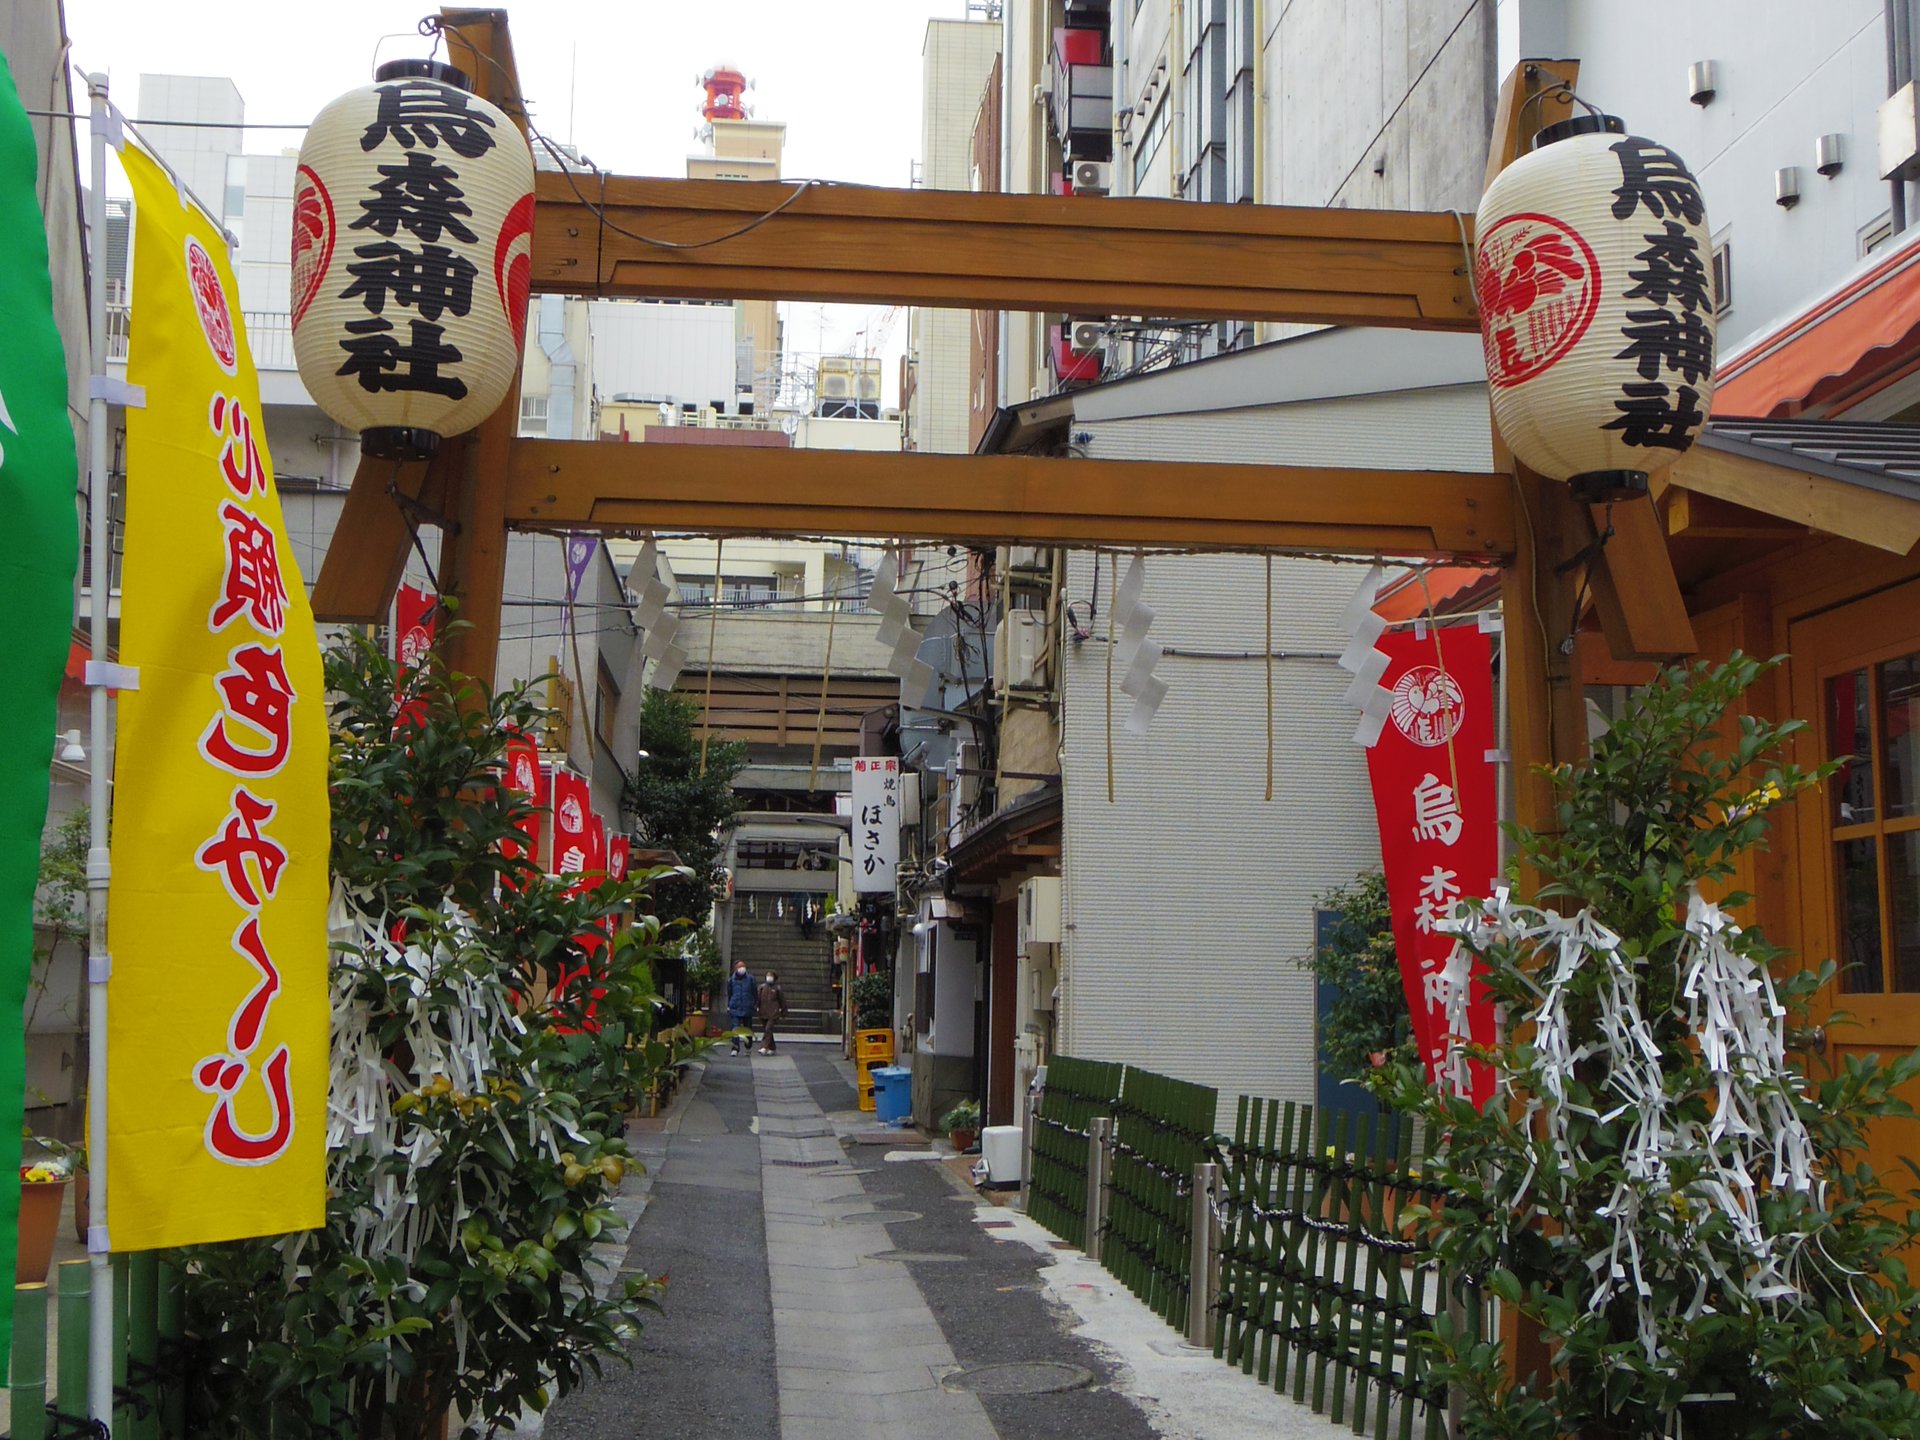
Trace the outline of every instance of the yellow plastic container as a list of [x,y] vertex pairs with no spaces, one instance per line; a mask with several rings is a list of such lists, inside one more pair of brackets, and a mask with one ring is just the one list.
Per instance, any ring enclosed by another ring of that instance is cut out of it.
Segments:
[[891,1060],[894,1056],[894,1035],[890,1029],[855,1030],[854,1039],[855,1058],[862,1062]]

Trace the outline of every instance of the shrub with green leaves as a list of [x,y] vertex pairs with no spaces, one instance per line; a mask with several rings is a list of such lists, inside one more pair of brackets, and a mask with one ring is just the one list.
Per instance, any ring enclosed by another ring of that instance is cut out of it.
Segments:
[[1391,927],[1391,915],[1383,873],[1371,870],[1319,896],[1316,904],[1334,916],[1324,939],[1311,954],[1296,961],[1334,988],[1334,998],[1319,1026],[1320,1058],[1331,1074],[1343,1080],[1361,1079],[1383,1063],[1413,1064],[1417,1058],[1410,1016]]
[[[1913,1112],[1895,1090],[1920,1074],[1920,1058],[1850,1059],[1833,1074],[1784,1047],[1835,966],[1790,967],[1755,928],[1727,924],[1748,896],[1702,897],[1733,878],[1740,854],[1762,843],[1777,810],[1823,778],[1781,759],[1799,725],[1728,713],[1767,665],[1736,653],[1727,663],[1667,670],[1595,745],[1588,765],[1560,770],[1559,834],[1517,834],[1520,861],[1545,879],[1538,895],[1574,915],[1577,946],[1563,918],[1497,901],[1466,920],[1462,933],[1511,1023],[1508,1037],[1486,1052],[1505,1082],[1485,1113],[1429,1088],[1410,1065],[1381,1085],[1394,1105],[1418,1112],[1443,1143],[1431,1173],[1449,1195],[1442,1207],[1407,1206],[1401,1213],[1469,1301],[1492,1294],[1542,1328],[1554,1356],[1549,1377],[1516,1378],[1503,1348],[1440,1316],[1433,1334],[1440,1378],[1465,1400],[1464,1435],[1479,1440],[1639,1439],[1666,1433],[1684,1410],[1689,1437],[1884,1437],[1920,1435],[1920,1397],[1905,1382],[1920,1342],[1920,1302],[1902,1258],[1920,1235],[1920,1192],[1894,1189],[1864,1158],[1869,1125]],[[1775,1117],[1759,1134],[1736,1123],[1748,1112]],[[1752,1187],[1725,1186],[1732,1162]],[[1748,1015],[1744,1033],[1725,1023],[1730,1010]]]
[[451,1405],[470,1418],[465,1435],[487,1435],[570,1388],[622,1346],[659,1293],[656,1281],[635,1275],[602,1290],[590,1248],[617,1220],[608,1203],[629,1164],[623,1115],[664,1068],[685,1063],[698,1049],[680,1030],[657,1031],[650,963],[658,948],[658,922],[641,915],[608,937],[607,924],[634,909],[653,873],[576,892],[503,852],[528,804],[498,783],[509,735],[534,729],[542,714],[525,686],[495,695],[445,671],[436,655],[408,676],[357,635],[326,657],[333,725],[334,1011],[326,1226],[307,1234],[195,1248],[178,1256],[187,1276],[187,1395],[195,1433],[250,1440],[349,1437],[430,1440]]

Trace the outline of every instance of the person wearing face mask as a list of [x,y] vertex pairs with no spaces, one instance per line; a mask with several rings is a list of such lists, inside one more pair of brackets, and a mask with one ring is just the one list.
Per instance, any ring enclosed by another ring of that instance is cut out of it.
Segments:
[[774,1029],[776,1022],[786,1016],[788,1009],[775,972],[769,970],[757,993],[758,1009],[765,1025],[759,1053],[771,1055],[775,1053]]
[[[743,961],[736,961],[727,989],[727,1006],[733,1029],[731,1053],[736,1056],[742,1053],[741,1044],[743,1037],[751,1044],[751,1033],[757,998],[755,981]],[[745,1038],[738,1032],[748,1031]]]

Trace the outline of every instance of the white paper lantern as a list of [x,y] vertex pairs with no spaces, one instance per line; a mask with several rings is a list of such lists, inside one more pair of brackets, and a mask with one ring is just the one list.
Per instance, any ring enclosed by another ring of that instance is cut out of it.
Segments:
[[463,73],[442,63],[407,59],[379,67],[375,83],[340,96],[318,114],[301,149],[294,198],[291,311],[296,361],[307,390],[329,417],[361,433],[364,453],[380,458],[419,459],[432,455],[442,437],[470,430],[500,406],[519,364],[529,293],[534,169],[527,142],[504,112],[468,91]]
[[1550,125],[1537,136],[1534,149],[1504,170],[1486,190],[1478,211],[1474,276],[1495,422],[1516,457],[1544,476],[1566,480],[1583,500],[1608,500],[1645,492],[1648,476],[1670,465],[1692,442],[1710,411],[1715,342],[1711,246],[1699,187],[1678,156],[1655,142],[1627,135],[1617,118],[1591,115]]

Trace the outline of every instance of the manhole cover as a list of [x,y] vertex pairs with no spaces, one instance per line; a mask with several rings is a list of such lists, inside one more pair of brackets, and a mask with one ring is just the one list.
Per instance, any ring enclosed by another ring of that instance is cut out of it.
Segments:
[[912,1221],[922,1218],[918,1213],[902,1210],[876,1210],[868,1212],[839,1217],[837,1223],[848,1224],[866,1223],[875,1224],[885,1224]]
[[958,1254],[904,1250],[890,1250],[875,1254],[870,1259],[908,1263],[961,1263],[967,1258]]
[[1087,1386],[1094,1379],[1093,1372],[1080,1367],[1055,1362],[1011,1362],[971,1367],[942,1377],[942,1388],[979,1394],[1000,1395],[1053,1393]]

